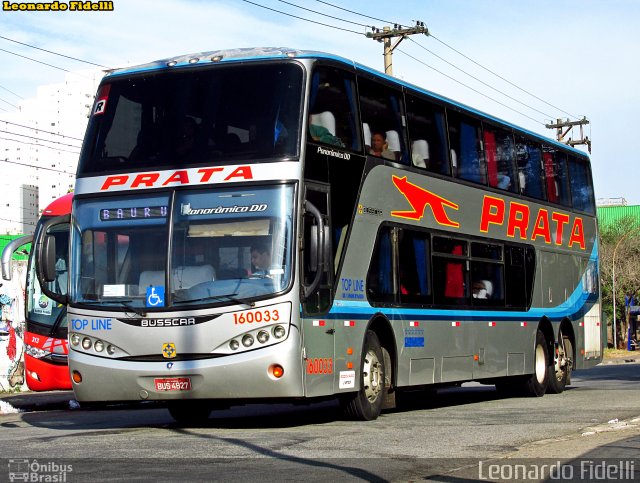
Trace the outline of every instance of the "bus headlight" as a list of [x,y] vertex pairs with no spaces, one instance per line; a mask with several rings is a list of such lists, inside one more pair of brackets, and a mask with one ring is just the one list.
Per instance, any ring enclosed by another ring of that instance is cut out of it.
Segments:
[[104,342],[100,340],[96,340],[94,344],[94,350],[97,352],[102,352],[104,349]]
[[107,353],[110,355],[114,355],[116,351],[116,347],[110,344],[107,347]]
[[245,347],[249,347],[253,345],[254,341],[254,339],[252,335],[250,334],[246,334],[242,339],[242,343]]
[[73,346],[78,346],[80,343],[81,339],[79,335],[75,333],[73,333],[72,335],[71,333],[70,341]]
[[266,343],[269,339],[269,337],[270,337],[268,332],[264,330],[260,330],[262,331],[258,332],[257,337],[258,342],[262,343],[262,344]]
[[91,348],[92,344],[92,342],[90,338],[86,337],[82,339],[82,345],[83,349],[88,350]]
[[280,325],[278,325],[273,328],[273,334],[276,339],[280,339],[284,337],[286,335],[286,331],[284,327]]
[[236,340],[234,339],[230,341],[229,344],[230,349],[234,351],[238,349],[239,347],[239,342]]

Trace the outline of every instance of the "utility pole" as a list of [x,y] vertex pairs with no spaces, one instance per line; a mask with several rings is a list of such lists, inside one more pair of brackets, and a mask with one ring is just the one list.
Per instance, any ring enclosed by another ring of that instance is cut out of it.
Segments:
[[[546,124],[545,127],[551,129],[556,129],[556,133],[557,141],[562,142],[573,147],[577,145],[587,145],[589,153],[591,153],[591,141],[588,137],[584,137],[583,126],[589,124],[589,120],[585,117],[576,121],[572,121],[560,119],[557,119],[557,122],[553,124]],[[576,126],[580,126],[580,139],[576,140],[569,138],[566,142],[564,139],[567,134]]]
[[[393,76],[392,59],[393,50],[398,46],[403,39],[413,34],[422,34],[429,35],[427,27],[425,27],[424,22],[416,21],[416,26],[408,28],[401,28],[401,25],[395,24],[393,29],[388,26],[383,27],[382,31],[376,28],[371,32],[366,33],[367,37],[384,43],[384,59],[385,73],[388,75]],[[397,37],[397,39],[392,45],[392,39]]]

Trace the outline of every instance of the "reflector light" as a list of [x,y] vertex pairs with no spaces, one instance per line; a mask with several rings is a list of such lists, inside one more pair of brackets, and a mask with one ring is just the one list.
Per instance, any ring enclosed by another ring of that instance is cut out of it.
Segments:
[[478,361],[479,360],[479,356],[477,355],[478,354],[474,355],[474,361]]
[[453,321],[455,322],[451,322],[452,327],[458,327],[460,326],[460,322],[458,321]]
[[488,322],[488,326],[491,327],[495,327],[496,325],[496,323],[494,322]]
[[344,326],[347,327],[354,327],[355,325],[355,321],[351,320],[349,321],[344,321]]
[[281,378],[284,374],[284,370],[282,366],[275,364],[270,367],[270,372],[273,377],[277,378]]
[[316,327],[324,327],[325,325],[325,321],[323,320],[314,320],[313,322],[313,326]]
[[348,355],[352,355],[353,353],[353,349],[352,347],[348,347],[346,352]]
[[82,382],[82,378],[81,374],[77,371],[74,370],[72,373],[72,378],[74,382],[79,384],[80,383]]
[[347,362],[346,364],[346,368],[349,369],[353,369],[353,363],[351,362]]
[[410,321],[409,324],[410,327],[417,327],[421,324],[417,321]]

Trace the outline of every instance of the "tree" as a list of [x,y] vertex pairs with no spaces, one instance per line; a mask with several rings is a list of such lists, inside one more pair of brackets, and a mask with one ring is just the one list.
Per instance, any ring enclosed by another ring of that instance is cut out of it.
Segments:
[[640,220],[629,216],[619,220],[616,224],[603,227],[600,233],[600,265],[602,302],[605,313],[609,316],[609,320],[613,320],[613,290],[614,256],[615,258],[615,286],[617,331],[616,338],[619,346],[626,347],[628,324],[628,309],[625,305],[625,297],[634,296],[637,300],[640,295]]

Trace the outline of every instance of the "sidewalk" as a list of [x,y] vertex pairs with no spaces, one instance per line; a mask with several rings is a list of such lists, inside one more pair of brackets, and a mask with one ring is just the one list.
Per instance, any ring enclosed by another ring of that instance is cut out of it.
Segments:
[[640,362],[640,351],[626,351],[621,354],[617,354],[614,356],[605,358],[601,364],[606,365],[618,364],[631,363],[635,363]]

